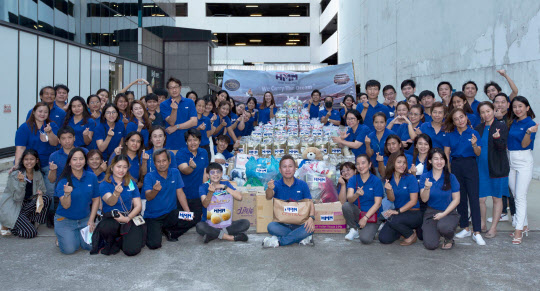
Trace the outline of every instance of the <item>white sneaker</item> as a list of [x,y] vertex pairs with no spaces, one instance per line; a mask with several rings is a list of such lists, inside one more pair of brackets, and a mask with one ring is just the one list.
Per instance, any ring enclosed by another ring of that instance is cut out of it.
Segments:
[[382,222],[384,223],[381,223],[378,229],[379,233],[381,231],[384,226],[386,222]]
[[472,231],[468,231],[465,229],[463,229],[463,230],[454,236],[457,238],[464,238],[472,235]]
[[515,229],[517,221],[516,220],[515,215],[512,215],[512,225]]
[[490,222],[490,224],[493,220],[492,216],[491,218],[490,216],[488,219],[487,217],[487,222]]
[[345,236],[345,240],[353,241],[355,239],[359,238],[359,234],[357,230],[353,228],[350,228],[350,229],[349,233]]
[[263,245],[263,248],[275,248],[279,246],[279,241],[277,237],[275,236],[271,236],[273,237],[268,237],[264,238],[262,245]]
[[507,214],[503,213],[504,214],[501,214],[499,222],[500,221],[508,221],[509,219]]
[[298,243],[301,245],[306,246],[314,246],[313,237],[312,235],[311,235],[307,237]]
[[472,240],[476,242],[478,245],[482,246],[486,245],[486,244],[483,238],[480,234],[476,234],[472,236]]

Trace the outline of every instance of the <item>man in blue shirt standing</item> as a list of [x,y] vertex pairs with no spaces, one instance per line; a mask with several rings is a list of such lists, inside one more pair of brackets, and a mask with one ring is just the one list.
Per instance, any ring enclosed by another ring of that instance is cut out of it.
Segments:
[[153,154],[153,158],[157,171],[151,172],[146,175],[144,179],[143,189],[147,201],[144,216],[147,226],[147,234],[146,245],[151,249],[156,249],[161,247],[162,240],[161,236],[162,232],[166,235],[168,241],[178,241],[178,237],[184,233],[183,229],[185,224],[190,223],[192,219],[180,220],[176,200],[180,203],[182,207],[185,211],[190,212],[186,197],[183,190],[184,184],[182,179],[178,170],[169,168],[171,161],[171,155],[167,149],[158,149]]
[[480,115],[478,111],[478,106],[480,102],[479,101],[475,99],[476,93],[477,95],[478,88],[475,82],[473,81],[468,81],[462,85],[462,90],[469,104],[472,109],[474,114],[476,115],[478,120],[481,120]]
[[185,98],[180,95],[181,89],[181,81],[171,77],[167,82],[166,86],[169,92],[170,98],[164,101],[160,105],[160,114],[168,127],[166,129],[168,136],[166,143],[166,147],[175,153],[181,148],[186,147],[184,136],[184,132],[197,125],[197,115],[194,102],[191,99]]
[[318,116],[321,122],[322,123],[326,126],[327,125],[333,124],[334,125],[339,126],[341,121],[341,117],[338,111],[334,109],[332,109],[333,105],[333,98],[330,96],[326,96],[324,102],[325,100],[324,104],[325,108],[319,111],[319,115]]
[[[55,122],[58,127],[62,126],[66,115],[65,111],[61,108],[56,105],[55,100],[56,96],[55,89],[50,86],[45,86],[40,90],[39,94],[41,101],[49,105],[50,112],[49,113],[49,119],[54,122]],[[26,119],[27,121],[32,112],[31,108],[27,115]]]
[[378,112],[383,112],[386,116],[387,121],[390,117],[390,115],[388,107],[378,102],[378,97],[380,90],[381,84],[376,80],[368,80],[365,87],[368,98],[368,102],[363,104],[363,109],[361,113],[364,123],[370,130],[370,131],[374,131],[373,120],[373,115]]
[[[294,177],[296,169],[296,163],[293,157],[289,155],[284,155],[280,161],[279,169],[283,178],[277,181],[269,180],[265,198],[269,200],[273,198],[288,201],[298,201],[308,199],[310,202],[312,198],[307,183]],[[315,210],[312,202],[309,217],[305,223],[300,225],[286,224],[275,222],[271,222],[268,226],[268,231],[273,237],[266,237],[263,241],[263,247],[267,248],[290,245],[295,243],[299,243],[303,245],[313,245],[313,240],[312,235],[315,228],[314,224],[315,216]]]
[[319,117],[319,110],[321,98],[321,94],[319,90],[316,89],[312,91],[311,95],[311,99],[309,99],[308,103],[303,106],[308,109],[310,115],[310,119]]

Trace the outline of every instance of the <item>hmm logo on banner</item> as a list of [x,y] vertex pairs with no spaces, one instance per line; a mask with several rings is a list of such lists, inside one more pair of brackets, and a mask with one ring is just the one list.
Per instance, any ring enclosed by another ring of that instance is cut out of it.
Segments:
[[284,206],[284,213],[298,214],[298,207],[292,206]]
[[298,75],[294,73],[290,73],[278,72],[276,74],[276,79],[282,81],[294,81],[298,80]]
[[334,215],[320,215],[320,219],[323,223],[324,222],[334,221]]

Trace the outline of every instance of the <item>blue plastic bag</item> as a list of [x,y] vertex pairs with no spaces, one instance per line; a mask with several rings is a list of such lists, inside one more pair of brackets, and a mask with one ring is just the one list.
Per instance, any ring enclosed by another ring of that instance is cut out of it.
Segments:
[[250,157],[250,158],[246,164],[246,175],[248,180],[251,178],[256,178],[264,184],[266,190],[267,184],[271,179],[276,180],[281,179],[281,175],[279,172],[279,164],[277,160],[272,156],[271,158],[261,158],[255,159],[254,157]]

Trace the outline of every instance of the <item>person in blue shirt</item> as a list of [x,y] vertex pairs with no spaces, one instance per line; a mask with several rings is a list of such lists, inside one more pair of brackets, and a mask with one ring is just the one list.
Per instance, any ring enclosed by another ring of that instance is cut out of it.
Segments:
[[[49,160],[49,171],[48,178],[49,182],[54,183],[58,182],[59,177],[67,163],[69,154],[72,149],[75,148],[74,144],[76,140],[75,131],[69,126],[59,128],[58,132],[58,136],[61,148],[50,155]],[[84,153],[87,154],[88,152],[87,148],[82,148]]]
[[419,95],[420,102],[422,107],[423,107],[424,113],[424,118],[425,122],[429,122],[432,120],[431,115],[431,109],[433,104],[435,100],[435,97],[433,92],[429,90],[423,90]]
[[313,90],[311,94],[311,98],[309,99],[307,104],[304,104],[304,108],[307,108],[311,119],[315,118],[319,118],[319,110],[321,106],[321,94],[319,90],[315,89],[316,90]]
[[[482,148],[477,145],[479,134],[476,130],[472,129],[464,110],[459,108],[456,108],[449,113],[445,122],[445,128],[447,132],[447,140],[444,151],[451,162],[449,166],[461,185],[460,198],[460,203],[457,209],[460,215],[460,227],[464,229],[455,236],[458,238],[464,238],[472,235],[473,240],[479,245],[486,245],[481,235],[481,223],[479,199],[479,179],[478,166],[475,158],[481,154]],[[469,229],[469,207],[470,209],[474,235]]]
[[135,131],[140,132],[143,138],[144,148],[148,148],[149,132],[151,130],[152,126],[151,120],[150,120],[146,111],[145,106],[143,102],[139,100],[136,100],[131,103],[130,107],[130,111],[132,115],[130,122],[126,125],[126,133],[131,133],[129,132]]
[[91,143],[94,133],[96,125],[95,121],[92,119],[85,101],[82,97],[78,96],[74,96],[71,100],[67,108],[65,120],[61,126],[64,127],[69,126],[74,130],[75,134],[75,140],[74,147],[85,147]]
[[167,139],[166,147],[175,152],[185,146],[184,133],[188,129],[197,126],[197,116],[194,102],[190,99],[185,98],[180,95],[182,85],[180,80],[171,77],[166,84],[170,97],[160,104],[160,113],[162,117],[167,125],[167,134],[169,135]]
[[362,116],[357,110],[353,109],[348,111],[346,115],[346,121],[349,128],[347,133],[341,135],[336,137],[331,137],[334,142],[342,147],[348,147],[352,152],[356,156],[366,153],[366,147],[365,143],[366,137],[369,133],[369,127],[362,125]]
[[339,126],[341,122],[341,119],[338,111],[334,109],[332,109],[333,105],[333,97],[329,96],[327,96],[324,100],[324,109],[320,110],[319,113],[318,117],[322,124],[327,125],[333,124],[334,125]]
[[[421,132],[420,128],[425,121],[424,116],[424,112],[422,106],[417,104],[410,107],[410,111],[409,112],[408,117],[411,122],[413,128],[416,135],[420,134]],[[408,154],[412,155],[413,153],[415,144],[414,143],[414,139],[412,139],[412,143],[405,145],[405,143],[404,142],[405,152]]]
[[[131,177],[134,181],[139,189],[142,188],[144,177],[147,172],[147,166],[149,158],[149,154],[144,150],[142,143],[142,136],[139,132],[133,131],[128,133],[124,140],[122,144],[117,147],[114,152],[109,159],[109,163],[116,156],[121,154],[127,156],[129,160],[130,166],[129,170]],[[144,194],[140,196],[144,198]]]
[[88,151],[87,156],[88,168],[93,171],[93,172],[96,176],[98,180],[98,183],[100,183],[104,180],[106,171],[107,169],[107,162],[103,160],[103,156],[101,152],[95,149],[93,150]]
[[[49,119],[56,124],[58,128],[63,124],[66,114],[64,110],[56,105],[55,100],[55,91],[53,87],[49,86],[45,86],[40,90],[39,94],[41,102],[47,104],[49,111]],[[25,119],[28,120],[33,113],[33,109],[30,109]]]
[[149,93],[145,98],[145,102],[147,107],[148,118],[150,119],[152,126],[165,126],[164,120],[163,119],[159,111],[159,106],[158,97],[157,95],[153,93]]
[[368,102],[364,103],[361,113],[364,121],[364,125],[368,126],[372,132],[374,129],[374,118],[375,114],[380,112],[385,115],[385,122],[390,117],[390,113],[388,107],[378,102],[378,97],[380,90],[381,86],[379,82],[375,80],[368,80],[365,87],[368,97]]
[[345,237],[346,240],[353,240],[359,238],[361,243],[366,244],[372,243],[382,220],[380,209],[383,195],[383,187],[380,179],[375,176],[373,167],[368,156],[363,154],[356,157],[356,174],[347,181],[347,202],[341,207],[347,224],[350,228],[349,232]]
[[246,121],[245,135],[247,136],[251,135],[252,132],[254,128],[258,123],[258,112],[257,101],[255,97],[250,97],[247,102],[246,105],[246,110],[245,110],[249,116],[249,119],[247,123]]
[[[239,141],[242,136],[246,136],[248,131],[247,124],[249,121],[251,115],[245,110],[245,104],[239,102],[236,106],[235,112],[237,119],[235,120],[231,117],[232,127],[233,125],[233,130],[236,140],[235,141],[231,140],[228,148],[230,152],[237,146]],[[235,101],[232,98],[231,101]]]
[[[413,155],[413,160],[412,158],[413,163],[410,169],[411,173],[415,175],[418,180],[421,175],[427,171],[427,158],[430,151],[433,147],[431,137],[423,132],[416,137],[414,141],[414,146],[415,144]],[[423,212],[425,209],[425,204],[420,200],[420,208]]]
[[201,133],[195,129],[190,129],[185,134],[186,144],[189,146],[179,151],[177,156],[176,156],[178,168],[185,185],[184,190],[189,208],[194,214],[193,224],[188,227],[192,227],[200,221],[202,216],[202,206],[199,194],[199,188],[205,180],[204,173],[205,173],[205,169],[209,164],[210,161],[204,149],[199,147],[201,140]]
[[353,96],[349,94],[346,94],[344,98],[340,105],[341,105],[342,108],[339,111],[342,120],[341,124],[346,124],[346,113],[351,110],[356,110],[357,105]]
[[100,97],[96,95],[89,95],[86,100],[87,105],[89,114],[90,114],[90,118],[94,121],[96,125],[99,123],[101,115],[101,104]]
[[55,228],[54,228],[60,250],[63,254],[72,254],[81,248],[87,250],[91,249],[90,245],[85,242],[81,235],[81,230],[87,226],[89,227],[89,232],[93,232],[95,228],[95,220],[100,201],[99,194],[99,185],[97,181],[97,177],[90,171],[86,171],[86,157],[82,148],[74,148],[70,153],[68,157],[68,161],[60,177],[56,187],[55,196],[59,198],[60,203],[58,206],[54,220]]
[[273,118],[277,111],[277,110],[273,94],[269,91],[268,91],[264,93],[263,97],[263,101],[259,108],[258,115],[258,122],[259,124],[263,124],[267,123]]
[[373,115],[373,124],[375,130],[371,132],[367,135],[365,139],[366,149],[366,153],[371,159],[371,164],[378,166],[377,156],[384,156],[384,152],[385,144],[387,137],[391,134],[396,134],[391,130],[386,128],[386,121],[387,119],[385,114],[381,112],[378,112]]
[[[165,128],[162,126],[153,126],[149,133],[149,146],[146,152],[149,156],[149,160],[147,162],[147,173],[155,171],[155,167],[153,159],[153,152],[163,148],[166,143],[167,137]],[[171,155],[171,159],[170,168],[175,169],[177,168],[175,153],[169,149]]]
[[427,172],[421,175],[419,184],[421,200],[427,204],[427,208],[424,214],[422,227],[423,239],[423,243],[426,249],[433,250],[439,247],[440,238],[443,237],[444,240],[441,248],[446,250],[451,249],[454,245],[454,236],[459,220],[459,216],[455,209],[460,202],[460,185],[457,179],[449,170],[447,157],[441,148],[433,148],[430,152],[428,157]]
[[125,128],[129,122],[130,116],[131,118],[130,105],[129,107],[130,102],[128,98],[125,93],[118,93],[115,98],[114,100],[114,104],[118,110],[119,115],[119,119],[123,124]]
[[405,99],[407,100],[415,93],[416,89],[416,83],[411,79],[407,79],[403,81],[402,82],[400,86],[402,93]]
[[[377,168],[381,177],[385,176],[387,163],[391,154],[398,152],[404,152],[403,144],[401,140],[396,134],[391,134],[387,136],[385,141],[383,155],[377,155],[376,160],[378,164]],[[408,167],[408,169],[413,166],[413,159],[411,155],[405,153],[406,158]]]
[[[129,158],[125,155],[118,155],[113,158],[108,169],[104,180],[99,186],[99,192],[101,196],[103,204],[103,218],[96,229],[100,236],[105,242],[105,247],[101,250],[101,254],[108,255],[115,254],[122,250],[126,256],[133,256],[139,254],[143,246],[143,225],[135,225],[133,219],[140,214],[142,207],[140,193],[129,172]],[[99,245],[99,241],[93,240],[93,248]]]
[[448,108],[448,112],[451,112],[454,108],[458,108],[463,109],[465,113],[471,124],[471,127],[474,128],[480,124],[480,118],[475,115],[473,110],[470,106],[463,92],[459,91],[452,94],[451,100],[450,104]]
[[[220,164],[224,164],[226,163],[228,159],[232,158],[234,155],[227,150],[227,147],[229,143],[230,139],[228,136],[224,135],[219,135],[216,140],[216,144],[214,148],[214,155],[213,160],[218,163]],[[215,155],[219,153],[222,154],[225,158],[226,159],[216,158]]]
[[103,108],[100,123],[96,127],[94,134],[93,140],[95,140],[97,147],[103,154],[105,160],[108,160],[110,156],[119,145],[123,143],[123,139],[125,135],[125,128],[123,123],[120,119],[117,107],[111,103],[107,103]]
[[347,183],[350,178],[356,173],[356,168],[354,163],[350,162],[345,162],[340,165],[340,177],[338,180],[337,193],[338,191],[338,200],[343,204],[347,202]]
[[206,101],[205,111],[203,115],[208,118],[212,119],[213,116],[215,116],[214,112],[215,106],[212,99],[212,95],[207,95],[202,98]]
[[65,111],[67,111],[68,100],[69,96],[69,89],[66,85],[62,84],[58,84],[54,86],[55,94],[55,105]]
[[442,102],[435,102],[432,106],[432,121],[423,123],[420,127],[420,131],[425,134],[429,135],[432,141],[434,148],[439,148],[444,149],[444,146],[446,138],[446,133],[444,129],[444,119],[446,108]]
[[475,82],[469,80],[462,85],[462,91],[466,99],[478,121],[480,121],[480,115],[477,109],[480,102],[474,98],[476,97],[478,91],[478,87]]
[[231,120],[229,116],[230,108],[231,106],[229,102],[225,101],[221,101],[217,108],[215,115],[216,116],[214,120],[212,125],[215,129],[212,134],[213,138],[223,134],[227,134],[233,131],[232,126]]
[[393,118],[389,119],[387,123],[388,123],[387,128],[395,132],[400,138],[403,142],[403,146],[406,150],[412,146],[412,141],[416,136],[415,127],[412,122],[408,117],[410,116],[410,112],[408,103],[404,101],[399,101],[396,106],[396,111]]
[[437,92],[440,98],[441,98],[441,102],[446,106],[449,106],[450,101],[452,92],[453,90],[451,83],[447,81],[443,81],[438,84],[437,88]]
[[[289,155],[284,155],[280,161],[279,166],[279,170],[283,178],[277,181],[269,180],[266,191],[266,200],[274,198],[286,201],[307,201],[311,202],[312,197],[307,183],[294,177],[294,174],[297,168],[296,163],[293,157]],[[269,223],[267,229],[271,237],[266,237],[263,241],[263,247],[272,247],[285,246],[297,243],[304,245],[313,245],[313,240],[312,236],[314,232],[315,210],[312,202],[309,216],[305,223],[300,225],[286,224],[275,222]]]
[[97,90],[95,95],[96,95],[100,98],[101,106],[99,107],[103,108],[106,104],[110,102],[109,98],[110,94],[108,90],[103,88]]
[[384,215],[387,219],[387,221],[379,233],[379,241],[384,244],[390,244],[396,241],[402,236],[405,238],[399,245],[406,246],[411,245],[417,241],[417,235],[415,230],[422,225],[423,218],[418,200],[418,182],[415,176],[408,173],[407,161],[404,153],[400,152],[396,152],[391,155],[388,162],[385,174],[386,181],[384,186],[388,199],[394,203],[395,209],[386,210]]
[[210,146],[210,142],[209,138],[211,137],[213,132],[215,128],[208,117],[204,116],[204,112],[206,105],[206,99],[198,98],[195,103],[197,114],[198,121],[196,129],[201,133],[201,138],[200,147],[207,152],[208,160],[212,159],[211,158]]
[[[238,241],[247,242],[249,237],[244,233],[249,229],[250,223],[247,219],[243,219],[232,221],[231,225],[225,228],[216,228],[208,224],[208,219],[207,208],[212,202],[217,200],[222,195],[230,194],[232,198],[240,202],[243,198],[240,192],[227,181],[222,179],[223,174],[221,165],[214,163],[210,163],[206,169],[206,173],[209,177],[209,181],[200,185],[199,188],[199,193],[201,204],[203,207],[203,212],[202,221],[198,222],[196,226],[196,230],[199,235],[203,236],[203,242],[207,243],[215,239],[231,241]],[[235,214],[232,212],[231,216]]]
[[389,111],[389,118],[390,118],[394,117],[396,108],[398,103],[396,99],[397,92],[396,92],[395,88],[391,85],[387,85],[382,89],[384,100],[383,105],[387,106]]
[[538,124],[533,121],[535,115],[527,99],[522,96],[516,96],[511,102],[508,114],[508,118],[510,126],[508,137],[508,147],[510,168],[509,181],[509,187],[515,198],[516,210],[516,222],[515,231],[513,237],[513,244],[521,244],[524,232],[527,236],[529,230],[527,216],[527,201],[526,197],[532,177],[533,167],[533,158],[532,151],[534,148],[535,137],[538,130]]
[[154,152],[153,157],[157,171],[149,173],[145,176],[143,189],[147,201],[144,213],[144,217],[147,227],[147,232],[146,245],[151,249],[156,249],[161,247],[162,243],[162,232],[166,235],[168,241],[178,241],[178,237],[186,231],[183,231],[185,222],[191,222],[192,219],[183,220],[179,219],[179,210],[177,207],[177,202],[183,206],[184,211],[190,212],[185,195],[183,191],[184,185],[183,181],[178,170],[170,168],[171,156],[167,149],[161,149]]

